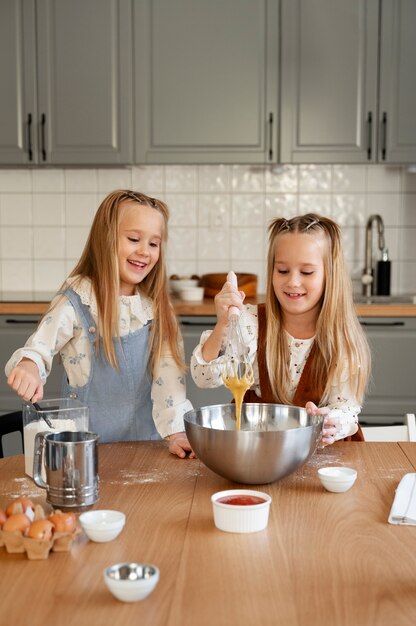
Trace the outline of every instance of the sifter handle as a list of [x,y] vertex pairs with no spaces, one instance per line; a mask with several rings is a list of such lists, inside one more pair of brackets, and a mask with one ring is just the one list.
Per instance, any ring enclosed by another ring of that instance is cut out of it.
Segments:
[[[237,289],[238,289],[238,285],[237,278],[236,274],[232,271],[230,271],[227,275],[227,280],[231,285]],[[241,311],[235,306],[231,306],[228,313],[229,317],[229,318],[234,315],[238,316],[239,317],[241,313]]]

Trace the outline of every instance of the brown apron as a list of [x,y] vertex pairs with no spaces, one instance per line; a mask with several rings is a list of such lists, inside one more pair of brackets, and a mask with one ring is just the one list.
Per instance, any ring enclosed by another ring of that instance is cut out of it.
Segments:
[[[263,403],[275,403],[276,401],[272,391],[266,365],[266,313],[264,304],[258,304],[258,338],[257,355],[259,374],[260,398],[253,389],[249,389],[244,396],[244,402]],[[312,387],[312,381],[311,372],[314,365],[316,348],[314,343],[306,362],[294,396],[291,405],[304,407],[307,401],[312,401],[318,407],[327,381],[322,381],[320,388]],[[360,426],[358,426],[358,431],[354,435],[344,438],[344,441],[364,441],[364,437]]]

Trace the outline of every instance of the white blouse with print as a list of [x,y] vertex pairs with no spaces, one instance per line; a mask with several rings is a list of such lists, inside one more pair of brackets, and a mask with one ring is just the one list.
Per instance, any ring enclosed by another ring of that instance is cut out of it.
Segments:
[[[72,305],[67,298],[58,295],[51,303],[55,305],[42,319],[37,329],[23,347],[14,352],[5,367],[6,376],[24,358],[29,358],[37,364],[42,382],[45,383],[50,372],[54,356],[59,353],[71,386],[84,386],[89,380],[91,361],[90,343]],[[157,429],[162,438],[174,433],[184,431],[183,415],[194,407],[187,398],[184,377],[179,371],[170,351],[166,350],[162,357],[155,377],[152,382],[151,395],[153,403],[153,417]],[[151,299],[137,292],[134,296],[119,296],[119,323],[120,335],[124,336],[141,328],[154,317]],[[97,305],[89,279],[83,279],[74,289],[79,295],[83,304],[87,305],[96,324],[98,319]],[[183,340],[179,337],[180,347],[183,355]]]
[[[341,439],[351,435],[357,431],[358,418],[361,408],[352,393],[348,378],[348,372],[346,371],[339,385],[332,387],[328,404],[330,411],[328,417],[335,419],[337,424],[335,440]],[[220,355],[217,359],[207,363],[202,356],[202,348],[212,330],[202,332],[199,345],[195,348],[191,360],[191,373],[196,384],[202,388],[209,388],[218,387],[223,384],[222,373],[224,357]],[[257,357],[258,320],[256,305],[247,304],[243,308],[240,318],[240,325],[243,338],[248,346],[254,375],[254,383],[252,387],[260,397],[259,375]],[[286,333],[288,341],[290,356],[290,365],[291,383],[288,397],[293,398],[297,388],[302,372],[313,343],[314,338],[306,339],[297,339]]]

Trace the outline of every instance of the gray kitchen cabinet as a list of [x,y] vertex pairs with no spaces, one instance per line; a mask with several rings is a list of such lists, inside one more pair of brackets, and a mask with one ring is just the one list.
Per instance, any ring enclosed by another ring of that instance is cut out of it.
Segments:
[[362,317],[360,320],[369,342],[372,354],[372,378],[361,414],[360,419],[363,423],[378,423],[382,424],[401,423],[406,413],[414,413],[416,409],[416,388],[415,383],[416,361],[416,318],[378,318]]
[[132,9],[131,0],[9,0],[0,2],[0,78],[2,89],[0,101],[0,164],[12,165],[27,164],[47,165],[52,164],[120,164],[132,162],[132,32],[131,25]]
[[135,64],[135,116],[136,140],[135,161],[141,163],[263,163],[276,160],[278,117],[278,0],[152,0],[134,0]]
[[282,0],[281,38],[281,158],[283,162],[306,163],[373,163],[414,162],[416,158],[416,124],[414,112],[416,105],[416,88],[412,70],[416,60],[416,40],[413,33],[416,20],[416,2],[410,0]]
[[[1,364],[0,381],[0,419],[2,414],[14,411],[20,410],[22,405],[22,401],[12,389],[8,386],[4,371],[5,365],[15,350],[24,346],[27,340],[35,330],[41,317],[37,315],[0,315],[0,360]],[[44,391],[45,398],[56,398],[61,396],[61,390],[64,371],[58,355],[54,359],[52,369],[45,386]]]
[[281,73],[281,161],[294,163],[337,162],[360,163],[375,159],[377,96],[377,70],[379,1],[373,0],[282,0]]
[[416,2],[412,0],[382,0],[380,52],[380,94],[379,115],[381,127],[381,140],[379,146],[379,161],[393,163],[416,162],[416,83],[414,77],[414,69],[416,62],[416,40],[415,36],[416,18]]

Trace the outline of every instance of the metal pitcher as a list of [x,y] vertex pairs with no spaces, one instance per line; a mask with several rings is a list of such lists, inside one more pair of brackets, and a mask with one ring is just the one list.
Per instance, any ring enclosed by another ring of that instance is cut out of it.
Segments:
[[[83,507],[93,505],[98,499],[99,478],[98,473],[98,434],[90,432],[75,432],[66,431],[57,433],[45,432],[37,433],[35,439],[33,470],[33,480],[38,486],[47,490],[47,500],[53,507]],[[42,466],[45,470],[46,481],[41,477]]]

